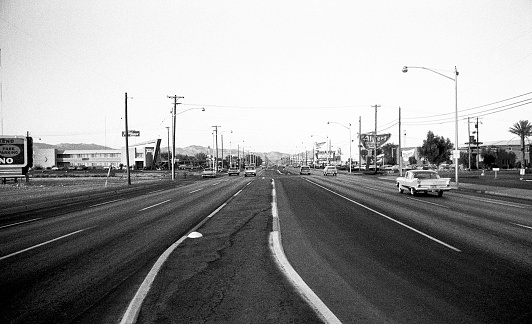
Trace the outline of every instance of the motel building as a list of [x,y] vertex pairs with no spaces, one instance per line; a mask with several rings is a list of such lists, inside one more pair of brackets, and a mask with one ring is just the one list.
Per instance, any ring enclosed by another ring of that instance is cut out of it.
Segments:
[[[105,168],[109,167],[120,168],[121,165],[125,167],[127,163],[126,158],[126,146],[120,149],[82,150],[42,149],[34,148],[33,153],[33,167],[40,167],[44,168],[56,166],[62,168],[74,167]],[[142,169],[153,165],[159,159],[160,145],[161,139],[157,139],[128,146],[129,156],[129,165],[134,169]]]

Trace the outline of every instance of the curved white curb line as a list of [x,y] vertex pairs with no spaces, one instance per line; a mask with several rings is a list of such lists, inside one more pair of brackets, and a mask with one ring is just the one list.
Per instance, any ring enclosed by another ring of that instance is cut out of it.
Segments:
[[273,230],[270,235],[270,248],[280,269],[284,272],[285,276],[290,280],[292,284],[325,323],[336,324],[340,324],[340,321],[321,300],[308,286],[290,264],[287,259],[281,244],[281,239],[280,226],[277,207],[277,200],[274,181],[272,178],[272,206],[273,226]]

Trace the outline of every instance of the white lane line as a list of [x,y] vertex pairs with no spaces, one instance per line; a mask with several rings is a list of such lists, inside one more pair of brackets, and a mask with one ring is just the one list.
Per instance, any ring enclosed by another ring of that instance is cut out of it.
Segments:
[[199,188],[199,189],[194,190],[188,193],[190,194],[201,191],[202,189],[203,191],[203,188]]
[[117,199],[113,200],[97,204],[89,206],[89,208],[91,208],[104,205],[119,201],[124,200],[122,199]]
[[429,204],[444,208],[449,209],[450,209],[450,207],[443,205],[431,202],[429,202],[425,200],[417,199],[418,198],[407,197],[408,199],[416,201],[421,202],[424,204]]
[[529,229],[531,229],[532,231],[532,227],[516,223],[511,223],[514,225]]
[[76,234],[84,231],[91,228],[87,228],[85,229],[79,230],[62,236],[45,242],[41,243],[25,249],[15,252],[5,256],[0,257],[0,261],[11,257],[28,251],[39,247],[59,240]]
[[423,232],[412,227],[397,220],[381,213],[371,208],[357,202],[351,199],[333,191],[325,187],[311,181],[309,180],[305,180],[319,187],[351,202],[357,205],[375,213],[402,226],[411,230],[427,238],[457,252],[461,252],[461,250],[453,246],[431,236]]
[[144,208],[138,211],[143,211],[157,206],[165,203],[171,200],[172,199],[168,199],[168,200],[152,205]]
[[282,245],[280,226],[277,204],[277,199],[274,179],[272,179],[272,204],[273,229],[270,235],[270,249],[278,266],[284,273],[288,280],[290,280],[292,284],[298,292],[304,296],[304,298],[317,313],[324,323],[331,324],[342,324],[336,316],[305,282],[290,264],[284,252]]
[[40,218],[35,218],[37,219],[32,219],[11,224],[6,225],[2,226],[0,226],[0,229],[6,228],[19,225],[22,224],[31,222],[36,221],[42,219]]
[[379,192],[383,191],[382,190],[375,188],[371,187],[363,186],[364,188],[375,191]]
[[530,205],[527,205],[518,203],[514,203],[498,200],[486,198],[480,198],[468,196],[468,199],[477,201],[490,203],[497,204],[505,206],[513,207],[522,209],[529,208],[530,208]]

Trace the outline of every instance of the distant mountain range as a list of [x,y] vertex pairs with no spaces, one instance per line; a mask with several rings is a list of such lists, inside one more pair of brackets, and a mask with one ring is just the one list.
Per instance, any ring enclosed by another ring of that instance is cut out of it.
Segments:
[[[109,147],[95,144],[73,143],[63,143],[55,145],[48,144],[44,143],[34,143],[34,148],[41,149],[48,149],[71,150],[113,150],[114,148]],[[192,145],[184,148],[176,148],[176,154],[188,155],[189,156],[194,156],[199,153],[212,154],[209,152],[213,149],[206,147],[196,145]],[[270,152],[266,153],[260,152],[254,152],[258,155],[262,156],[262,157],[266,156],[268,160],[272,163],[280,163],[282,157],[287,157],[287,154],[279,152]],[[161,147],[161,152],[167,152],[169,148],[165,147]],[[229,153],[229,150],[225,148],[223,153],[226,157]],[[230,151],[235,155],[237,155],[237,151],[234,149]],[[222,155],[221,148],[218,149],[220,156]]]

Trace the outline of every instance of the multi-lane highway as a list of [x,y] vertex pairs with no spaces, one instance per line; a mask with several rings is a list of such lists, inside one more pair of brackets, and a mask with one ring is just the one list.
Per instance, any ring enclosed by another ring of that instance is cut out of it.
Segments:
[[459,191],[448,193],[440,198],[435,195],[412,196],[399,193],[393,182],[384,182],[361,176],[324,177],[315,172],[312,176],[278,176],[276,182],[284,248],[292,265],[342,322],[460,323],[523,323],[532,320],[532,207],[531,202],[479,196]]
[[[532,224],[530,201],[483,196],[463,191],[452,191],[441,197],[434,195],[413,196],[398,193],[392,182],[365,176],[340,174],[336,177],[324,177],[316,170],[309,176],[300,176],[294,168],[287,171],[267,170],[256,178],[228,177],[205,179],[177,186],[161,185],[120,195],[110,195],[60,208],[59,202],[52,208],[43,208],[9,217],[0,228],[0,322],[28,323],[33,322],[86,322],[96,311],[112,313],[118,319],[152,265],[164,250],[241,189],[240,198],[249,194],[271,196],[270,180],[275,183],[283,246],[289,261],[307,284],[342,322],[453,323],[493,323],[528,322],[532,319]],[[245,186],[250,182],[261,179],[261,186]]]
[[[250,181],[242,177],[200,181],[184,186],[173,186],[163,185],[159,188],[151,186],[144,190],[137,190],[128,194],[112,194],[92,201],[86,199],[76,204],[71,201],[62,208],[51,204],[32,211],[10,215],[8,223],[4,222],[0,229],[1,246],[0,257],[0,323],[64,323],[82,320],[87,312],[111,294],[123,294],[118,299],[130,299],[153,263],[168,247]],[[110,313],[120,314],[124,312],[123,303],[117,303],[115,310],[115,305],[107,305],[103,308]]]

